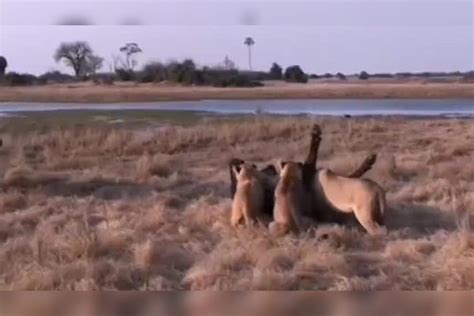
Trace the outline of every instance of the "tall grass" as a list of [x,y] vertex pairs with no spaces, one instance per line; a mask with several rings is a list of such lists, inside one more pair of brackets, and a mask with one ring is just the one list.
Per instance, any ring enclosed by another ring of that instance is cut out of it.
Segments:
[[[474,285],[474,234],[471,227],[474,214],[474,191],[470,159],[474,154],[474,145],[467,141],[474,131],[474,126],[470,120],[435,120],[361,119],[311,119],[261,116],[243,120],[224,120],[205,125],[138,128],[77,127],[68,129],[52,129],[40,135],[34,132],[15,135],[15,141],[7,144],[0,159],[3,191],[0,195],[0,289],[86,290],[105,289],[157,290],[162,289],[290,289],[357,290],[393,289],[471,289]],[[229,220],[228,176],[226,162],[232,155],[250,160],[262,166],[279,158],[303,160],[308,148],[311,126],[315,121],[322,125],[323,135],[318,164],[345,173],[361,162],[368,153],[377,151],[379,159],[366,176],[379,182],[388,192],[387,235],[374,240],[356,225],[342,226],[318,223],[312,228],[298,235],[273,238],[267,233],[266,222],[249,228],[231,228]]]

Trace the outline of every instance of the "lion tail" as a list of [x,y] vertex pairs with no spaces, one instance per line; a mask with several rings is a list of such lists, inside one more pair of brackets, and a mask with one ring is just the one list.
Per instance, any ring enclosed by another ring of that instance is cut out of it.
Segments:
[[376,220],[379,225],[383,226],[384,224],[384,216],[386,209],[386,201],[385,192],[381,189],[379,190],[378,199],[378,211],[376,215]]

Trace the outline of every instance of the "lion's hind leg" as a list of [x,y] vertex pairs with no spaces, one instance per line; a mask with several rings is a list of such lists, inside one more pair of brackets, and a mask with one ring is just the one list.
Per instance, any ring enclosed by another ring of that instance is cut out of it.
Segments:
[[354,214],[358,221],[362,226],[369,234],[373,236],[383,234],[385,231],[385,229],[377,223],[376,217],[372,210],[366,207],[356,207],[358,208],[354,209]]

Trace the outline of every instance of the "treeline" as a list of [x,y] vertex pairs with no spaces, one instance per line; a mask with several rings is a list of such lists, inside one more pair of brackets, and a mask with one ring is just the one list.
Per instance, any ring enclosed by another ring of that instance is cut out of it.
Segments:
[[333,80],[342,81],[350,79],[368,80],[373,79],[391,79],[424,78],[432,80],[440,80],[439,78],[457,77],[464,81],[474,81],[474,71],[464,73],[460,72],[424,72],[416,73],[402,72],[393,74],[389,73],[380,73],[370,74],[364,70],[358,74],[346,75],[342,73],[308,74],[298,65],[291,65],[285,68],[274,62],[268,71],[239,71],[227,56],[221,64],[213,67],[205,66],[198,66],[193,60],[173,61],[167,63],[157,62],[149,62],[140,69],[136,69],[138,64],[136,58],[143,50],[135,43],[128,43],[118,49],[121,55],[113,56],[113,64],[109,65],[111,72],[97,72],[103,67],[104,59],[96,54],[87,42],[62,43],[55,52],[53,57],[56,62],[62,62],[73,70],[74,76],[55,71],[45,73],[39,76],[6,71],[8,64],[6,57],[0,56],[0,84],[11,86],[40,85],[51,83],[68,83],[82,81],[93,81],[97,84],[112,84],[116,81],[130,81],[144,83],[170,82],[185,85],[225,87],[257,87],[263,85],[262,81],[271,80],[279,80],[297,83],[307,83],[309,79]]
[[119,68],[113,73],[97,73],[81,78],[57,71],[47,72],[39,76],[23,73],[9,72],[0,77],[0,84],[7,86],[17,86],[40,85],[52,83],[70,83],[84,81],[91,81],[97,84],[109,85],[122,81],[142,83],[151,83],[170,82],[184,85],[226,87],[256,87],[263,86],[262,81],[275,80],[298,83],[307,83],[309,79],[318,80],[329,80],[344,81],[350,79],[366,80],[375,79],[398,79],[421,78],[430,79],[456,77],[465,82],[474,82],[474,71],[463,73],[459,72],[441,73],[401,73],[391,74],[387,73],[371,74],[364,72],[358,74],[346,75],[341,73],[333,74],[307,74],[298,66],[289,66],[283,71],[278,65],[267,72],[259,71],[242,71],[235,69],[224,69],[217,67],[197,67],[192,60],[186,60],[182,62],[172,62],[168,63],[152,62],[147,64],[140,70],[130,72]]

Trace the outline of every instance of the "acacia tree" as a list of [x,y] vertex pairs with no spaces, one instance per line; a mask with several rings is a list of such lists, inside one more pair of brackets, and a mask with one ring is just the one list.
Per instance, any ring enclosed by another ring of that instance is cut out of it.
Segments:
[[125,54],[125,63],[122,63],[125,70],[132,72],[137,64],[137,62],[135,58],[134,59],[134,55],[142,52],[141,48],[139,47],[137,43],[128,43],[121,47],[119,51]]
[[255,42],[252,37],[247,37],[244,42],[244,44],[248,46],[248,55],[249,69],[252,70],[252,61],[251,48],[255,43]]
[[6,58],[2,56],[0,56],[0,79],[4,77],[6,69],[8,65]]
[[94,55],[93,51],[87,42],[77,41],[78,42],[61,43],[59,47],[56,51],[54,57],[55,61],[58,62],[62,61],[68,66],[72,68],[77,78],[83,77],[95,72],[97,70],[102,67],[103,60],[101,57]]

